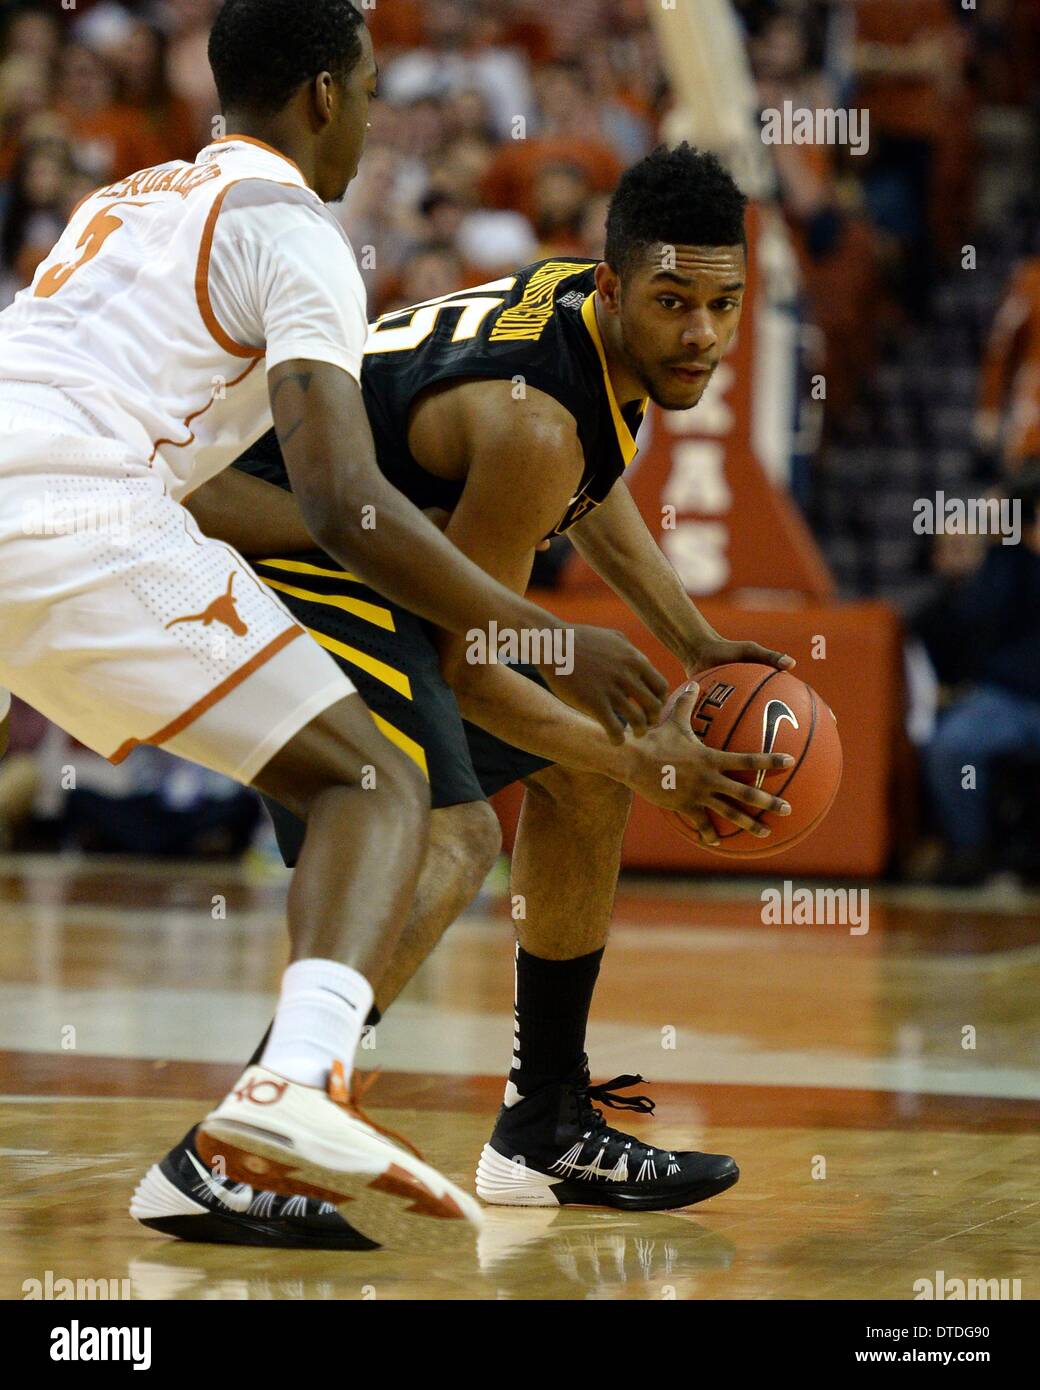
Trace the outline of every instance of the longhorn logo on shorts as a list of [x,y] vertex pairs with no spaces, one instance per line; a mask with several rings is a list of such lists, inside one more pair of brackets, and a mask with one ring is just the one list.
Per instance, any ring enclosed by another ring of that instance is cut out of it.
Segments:
[[[790,723],[796,731],[799,727],[796,716],[786,703],[774,698],[767,703],[763,718],[763,752],[772,753],[779,725],[785,721]],[[766,775],[764,770],[758,773],[754,785],[760,789]]]
[[248,634],[248,627],[237,611],[237,601],[232,594],[236,575],[233,571],[229,577],[227,590],[202,613],[178,618],[167,624],[167,629],[181,623],[198,623],[208,627],[218,622],[229,628],[235,635],[244,636]]

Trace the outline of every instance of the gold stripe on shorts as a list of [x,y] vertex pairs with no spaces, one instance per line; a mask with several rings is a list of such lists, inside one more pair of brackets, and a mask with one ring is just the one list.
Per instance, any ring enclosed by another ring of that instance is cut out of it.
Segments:
[[346,661],[360,668],[407,699],[413,700],[412,690],[409,679],[405,674],[372,656],[314,629],[306,629],[309,633],[322,647]]
[[329,595],[303,589],[259,575],[264,584],[276,591],[285,593],[293,597],[339,609],[348,612],[388,631],[395,632],[396,628],[393,617],[389,610],[361,600],[339,595]]
[[333,570],[313,565],[306,562],[283,559],[267,559],[254,561],[253,563],[301,574],[348,580],[357,583],[363,582],[354,575],[341,570]]
[[429,774],[426,756],[422,747],[378,714],[370,710],[373,719],[384,736],[403,751],[419,766],[429,782]]

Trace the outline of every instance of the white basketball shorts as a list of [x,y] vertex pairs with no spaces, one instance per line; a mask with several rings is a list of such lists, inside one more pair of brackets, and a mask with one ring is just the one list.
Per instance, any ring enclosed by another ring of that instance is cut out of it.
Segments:
[[316,716],[356,688],[231,547],[204,537],[188,511],[169,497],[160,479],[116,440],[76,435],[57,418],[0,400],[0,682],[92,750],[118,763],[141,743],[153,744],[248,785],[280,749]]

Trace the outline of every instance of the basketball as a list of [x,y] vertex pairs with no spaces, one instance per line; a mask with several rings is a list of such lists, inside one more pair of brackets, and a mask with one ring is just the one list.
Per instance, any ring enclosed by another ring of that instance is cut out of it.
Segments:
[[[713,853],[742,858],[764,858],[796,844],[808,837],[824,819],[837,794],[842,774],[842,753],[835,715],[815,690],[792,674],[757,664],[733,664],[713,668],[697,676],[699,691],[691,729],[707,746],[721,751],[789,753],[797,759],[793,767],[770,773],[736,773],[738,779],[749,782],[761,777],[757,785],[791,803],[791,815],[782,817],[766,811],[756,817],[773,832],[766,843],[708,810],[721,842],[716,846],[702,846]],[[662,812],[685,837],[701,841],[687,818],[681,812]],[[689,683],[684,683],[669,697],[662,719],[667,718]]]

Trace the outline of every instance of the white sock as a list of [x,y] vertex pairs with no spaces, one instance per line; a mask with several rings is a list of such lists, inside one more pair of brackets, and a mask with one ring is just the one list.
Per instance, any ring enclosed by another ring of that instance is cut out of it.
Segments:
[[331,960],[309,959],[290,964],[283,977],[280,1000],[261,1065],[299,1083],[324,1087],[334,1061],[340,1060],[349,1079],[361,1033],[374,1001],[373,989],[365,977],[352,968]]

